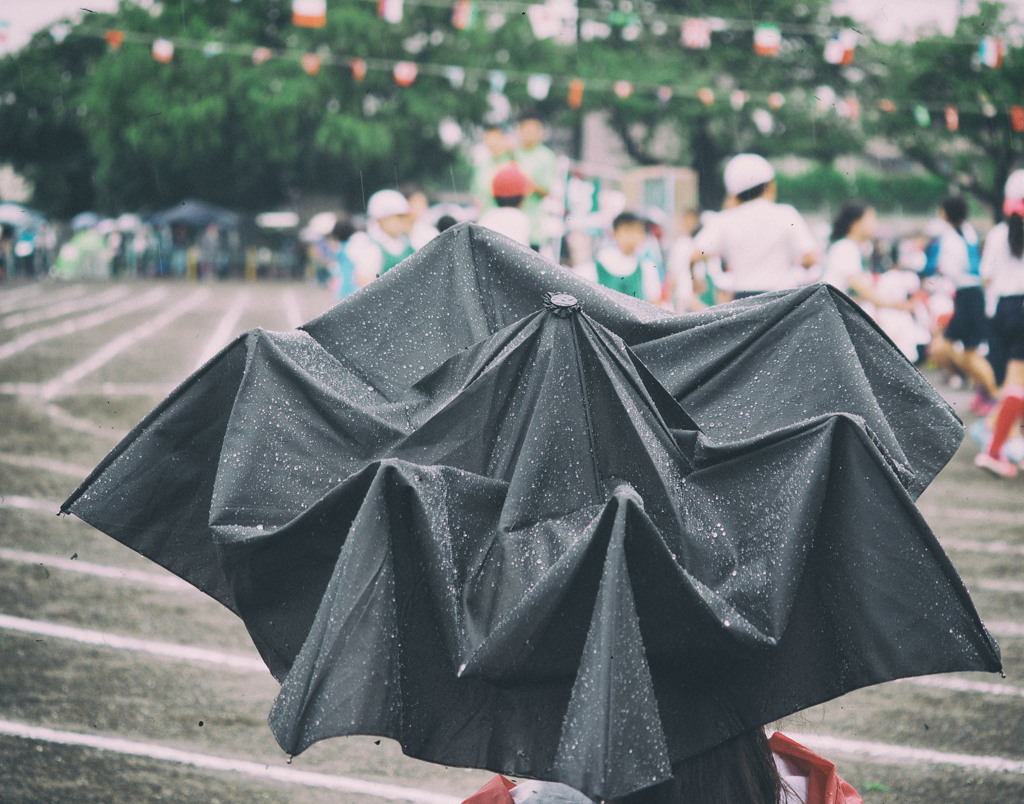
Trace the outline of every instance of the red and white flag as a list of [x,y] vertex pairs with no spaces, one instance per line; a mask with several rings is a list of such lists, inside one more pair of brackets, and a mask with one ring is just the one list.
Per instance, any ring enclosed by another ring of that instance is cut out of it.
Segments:
[[293,24],[300,27],[319,28],[324,27],[326,23],[326,0],[293,0]]

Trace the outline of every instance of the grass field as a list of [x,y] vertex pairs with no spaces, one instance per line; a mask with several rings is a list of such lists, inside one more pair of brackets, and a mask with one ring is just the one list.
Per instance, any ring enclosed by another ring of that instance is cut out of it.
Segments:
[[[406,758],[394,743],[368,736],[324,741],[289,763],[272,738],[265,719],[278,689],[237,618],[217,603],[74,517],[56,517],[59,505],[115,443],[171,389],[235,336],[249,328],[290,329],[324,311],[332,302],[325,289],[303,284],[169,284],[139,282],[65,285],[49,283],[0,286],[0,802],[216,802],[250,804],[257,802],[459,802],[491,775],[484,771],[445,768]],[[778,727],[829,756],[869,804],[999,804],[1024,801],[1024,478],[1000,482],[970,465],[976,448],[966,443],[920,500],[920,508],[955,563],[1002,650],[1007,678],[967,673],[896,682],[856,692],[789,718]],[[944,392],[967,420],[967,392]]]

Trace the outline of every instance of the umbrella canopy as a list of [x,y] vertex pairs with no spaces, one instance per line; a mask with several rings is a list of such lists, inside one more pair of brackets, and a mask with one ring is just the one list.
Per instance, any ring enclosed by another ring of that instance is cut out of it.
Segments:
[[186,199],[176,205],[155,213],[149,217],[149,222],[155,226],[167,226],[182,225],[194,228],[203,228],[211,224],[216,224],[223,227],[232,228],[237,227],[241,221],[240,216],[236,213],[210,203],[193,199]]
[[36,229],[45,222],[44,215],[23,205],[12,202],[2,202],[0,206],[0,224],[7,224],[18,229]]
[[681,317],[592,285],[485,228],[462,224],[296,333],[253,331],[231,344],[137,426],[62,507],[184,577],[240,615],[282,689],[269,718],[277,740],[291,754],[329,736],[362,733],[393,737],[410,756],[563,782],[594,796],[615,797],[669,778],[672,764],[750,728],[866,685],[921,673],[1000,669],[999,649],[983,626],[958,576],[913,503],[956,449],[963,431],[954,413],[853,303],[829,285],[772,294]]

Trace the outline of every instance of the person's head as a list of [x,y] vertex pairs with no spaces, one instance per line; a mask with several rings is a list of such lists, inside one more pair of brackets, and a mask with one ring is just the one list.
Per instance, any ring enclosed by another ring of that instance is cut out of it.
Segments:
[[1009,242],[1011,253],[1019,259],[1024,255],[1024,169],[1018,169],[1009,176],[1004,187],[1004,197],[1003,212],[1009,228]]
[[449,214],[445,214],[440,217],[436,223],[436,227],[439,233],[443,232],[457,224],[457,221],[455,217]]
[[395,237],[405,233],[409,230],[410,224],[409,214],[410,208],[408,201],[402,194],[395,190],[385,189],[374,193],[370,198],[367,205],[367,216],[383,230],[388,236]]
[[627,255],[633,254],[643,243],[647,236],[647,230],[646,221],[641,217],[633,212],[625,211],[616,216],[612,225],[612,237],[621,252]]
[[968,212],[968,207],[965,199],[961,196],[954,194],[949,194],[943,198],[940,207],[940,215],[956,229],[959,231],[966,220]]
[[410,208],[409,215],[413,220],[417,220],[428,211],[430,204],[428,197],[422,190],[416,189],[412,189],[405,193]]
[[618,799],[607,804],[778,804],[782,794],[783,782],[775,763],[767,737],[760,727],[739,735],[695,757],[672,764],[673,779]]
[[724,173],[724,181],[727,194],[741,203],[763,197],[774,200],[776,191],[775,172],[769,162],[760,155],[747,153],[734,156],[727,164]]
[[356,232],[356,228],[352,221],[348,216],[338,218],[331,231],[329,236],[333,239],[342,243],[347,242],[350,237]]
[[496,204],[500,207],[518,207],[529,193],[531,181],[515,162],[510,162],[495,172],[492,178],[492,194]]
[[518,127],[519,139],[523,148],[530,149],[542,143],[546,134],[545,127],[542,121],[535,114],[526,114],[520,118]]
[[511,145],[508,133],[502,126],[490,126],[484,131],[483,142],[492,158],[497,158],[507,153],[511,150]]
[[842,205],[834,220],[830,240],[834,242],[847,237],[857,242],[863,242],[872,238],[874,234],[876,219],[875,211],[869,205],[855,201],[848,201]]

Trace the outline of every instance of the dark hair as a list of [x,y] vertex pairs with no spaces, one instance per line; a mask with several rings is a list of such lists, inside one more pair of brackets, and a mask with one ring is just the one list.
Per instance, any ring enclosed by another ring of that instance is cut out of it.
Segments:
[[435,227],[439,233],[443,232],[457,224],[458,222],[455,217],[449,214],[445,214],[440,217],[437,222]]
[[617,799],[609,804],[778,804],[782,795],[783,783],[763,729],[755,728],[734,737],[695,757],[673,764],[673,779]]
[[738,193],[736,197],[741,203],[756,199],[764,195],[769,183],[765,182]]
[[348,217],[338,219],[332,229],[331,236],[342,242],[346,242],[357,230],[355,226]]
[[941,201],[941,207],[949,223],[959,232],[968,215],[968,207],[964,198],[958,195],[948,195]]
[[867,204],[855,201],[847,201],[840,209],[833,222],[830,238],[830,242],[834,242],[846,237],[855,223],[864,217],[869,208]]
[[613,231],[621,226],[625,225],[638,224],[643,225],[646,229],[647,221],[636,213],[628,211],[621,212],[613,219],[612,226]]
[[1024,219],[1019,213],[1013,213],[1007,218],[1007,222],[1009,233],[1008,237],[1011,254],[1019,260],[1024,254]]
[[499,207],[519,207],[525,196],[519,195],[517,196],[495,196],[494,198],[495,204]]

